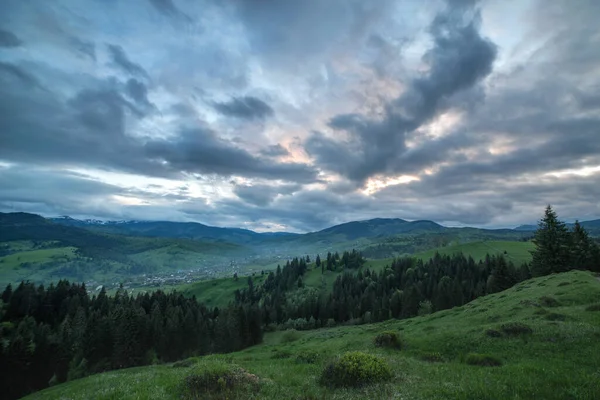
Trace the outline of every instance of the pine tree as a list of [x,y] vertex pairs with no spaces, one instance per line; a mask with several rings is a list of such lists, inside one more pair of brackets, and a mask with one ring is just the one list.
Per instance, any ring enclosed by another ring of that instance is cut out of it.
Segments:
[[545,211],[545,215],[540,221],[533,241],[536,248],[532,253],[532,276],[541,276],[556,272],[565,271],[569,269],[569,237],[567,229],[564,223],[558,220],[557,215],[549,204]]
[[572,268],[581,269],[593,269],[595,246],[591,240],[586,230],[576,220],[571,233],[571,255],[570,253]]

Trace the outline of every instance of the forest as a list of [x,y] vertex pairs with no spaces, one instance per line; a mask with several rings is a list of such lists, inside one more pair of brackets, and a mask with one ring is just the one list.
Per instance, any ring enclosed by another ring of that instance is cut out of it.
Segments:
[[[168,293],[158,291],[130,296],[123,288],[110,297],[103,288],[98,295],[90,296],[85,285],[63,281],[46,286],[23,282],[16,287],[8,285],[2,293],[0,312],[0,383],[4,389],[4,398],[13,399],[58,383],[109,370],[174,361],[197,355],[233,352],[261,342],[264,330],[292,328],[302,330],[345,324],[359,324],[383,321],[393,318],[408,318],[462,305],[481,296],[506,289],[528,278],[576,269],[584,269],[600,272],[600,249],[577,222],[570,231],[549,206],[533,240],[536,246],[531,263],[516,266],[502,255],[488,256],[478,262],[461,254],[443,256],[439,254],[425,262],[409,257],[397,258],[379,272],[364,267],[365,259],[359,251],[329,254],[322,259],[318,254],[312,264],[309,257],[294,258],[268,275],[260,286],[249,276],[244,290],[236,290],[229,306],[222,309],[208,307],[175,291]],[[342,272],[330,288],[306,287],[302,279],[309,268]]]

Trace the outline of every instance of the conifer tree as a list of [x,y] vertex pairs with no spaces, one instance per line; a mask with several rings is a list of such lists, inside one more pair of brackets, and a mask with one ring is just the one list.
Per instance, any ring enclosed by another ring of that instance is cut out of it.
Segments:
[[531,272],[533,276],[540,276],[549,274],[555,272],[565,271],[569,269],[569,237],[567,229],[564,223],[558,219],[557,215],[549,204],[545,211],[545,215],[540,221],[533,241],[536,247],[532,254]]

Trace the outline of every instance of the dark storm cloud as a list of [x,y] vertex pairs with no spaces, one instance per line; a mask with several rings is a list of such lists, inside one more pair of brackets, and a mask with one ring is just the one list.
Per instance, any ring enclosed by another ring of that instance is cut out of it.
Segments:
[[[10,161],[98,167],[151,176],[180,177],[184,174],[200,174],[235,175],[306,182],[316,181],[317,171],[305,164],[276,162],[271,159],[256,156],[231,141],[222,138],[209,129],[181,129],[178,135],[167,139],[144,139],[135,137],[127,133],[127,123],[145,117],[134,105],[123,97],[115,80],[97,81],[94,88],[84,89],[65,101],[56,94],[36,86],[36,78],[23,68],[9,64],[0,64],[0,78],[5,84],[0,87],[0,122],[0,159]],[[136,83],[132,96],[143,94]],[[144,97],[137,96],[138,101]]]
[[70,39],[71,44],[76,51],[85,56],[90,58],[91,60],[96,61],[96,50],[95,43],[88,41],[72,36]]
[[409,83],[407,91],[399,98],[387,104],[383,117],[379,119],[353,114],[338,115],[330,120],[330,127],[335,130],[342,130],[350,134],[350,139],[344,142],[332,139],[318,133],[310,137],[305,144],[307,152],[314,157],[319,165],[357,181],[363,181],[374,174],[410,171],[414,169],[405,159],[403,163],[397,163],[407,151],[406,140],[416,129],[431,120],[440,110],[447,108],[452,96],[472,87],[491,72],[496,53],[496,46],[479,34],[479,18],[477,13],[473,19],[465,20],[464,15],[450,8],[443,13],[438,14],[429,28],[434,44],[432,48],[424,54],[423,60],[429,67],[429,71],[423,76],[416,77]]
[[145,84],[135,79],[131,78],[126,82],[126,93],[141,107],[147,110],[155,109],[157,107],[149,101],[148,96],[148,92],[147,88]]
[[227,102],[219,103],[215,103],[214,107],[217,111],[226,116],[235,117],[245,119],[264,119],[274,114],[273,109],[265,102],[257,98],[250,96],[246,96],[242,97],[236,97]]
[[305,164],[295,163],[278,163],[252,155],[246,150],[225,139],[220,138],[216,133],[208,129],[196,129],[183,129],[178,136],[168,141],[153,141],[146,143],[145,148],[146,154],[153,159],[166,163],[165,167],[190,173],[214,173],[225,176],[232,175],[252,176],[270,179],[284,179],[299,182],[312,182],[316,180],[317,171]]
[[20,83],[30,87],[33,86],[39,86],[38,80],[31,74],[20,67],[16,65],[10,63],[0,62],[0,78],[4,81],[6,85],[9,85],[17,79]]
[[114,65],[120,68],[124,72],[130,75],[149,79],[149,77],[146,71],[140,65],[135,63],[130,60],[122,47],[117,45],[108,44],[107,47]]
[[6,30],[0,29],[0,47],[10,48],[17,47],[21,46],[23,43],[15,34],[11,32]]
[[163,14],[169,17],[182,19],[186,21],[191,22],[191,18],[176,7],[172,0],[149,0],[150,4],[158,11]]
[[271,145],[266,148],[263,149],[259,152],[263,155],[269,157],[273,157],[286,156],[290,154],[288,150],[279,143],[275,145]]

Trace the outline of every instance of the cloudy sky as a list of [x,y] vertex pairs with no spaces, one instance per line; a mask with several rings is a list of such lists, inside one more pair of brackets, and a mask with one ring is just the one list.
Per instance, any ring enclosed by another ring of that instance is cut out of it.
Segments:
[[176,220],[263,230],[309,231],[352,220],[385,217],[434,220],[444,224],[503,227],[536,221],[549,202],[565,220],[600,218],[600,28],[598,28],[599,0],[454,0],[450,1],[390,0],[4,0],[0,17],[0,210],[107,219]]

